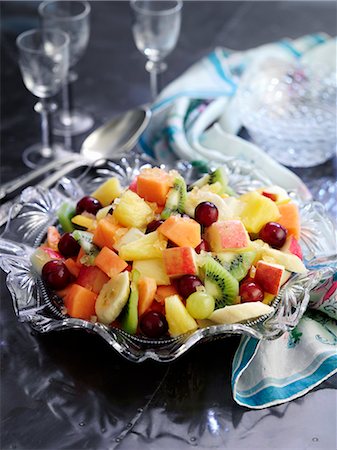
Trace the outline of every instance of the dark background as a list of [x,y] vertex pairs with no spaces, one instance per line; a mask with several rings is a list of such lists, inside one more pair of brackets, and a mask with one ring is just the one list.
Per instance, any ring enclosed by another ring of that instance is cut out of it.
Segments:
[[[260,411],[252,411],[238,406],[232,401],[230,383],[231,361],[239,340],[234,338],[199,346],[171,365],[160,365],[152,362],[136,365],[126,362],[97,337],[80,332],[66,332],[41,336],[34,336],[27,327],[18,323],[12,309],[9,292],[5,286],[5,276],[1,272],[1,449],[111,449],[186,449],[192,446],[204,449],[255,449],[336,449],[336,415],[335,376],[304,397],[290,403]],[[184,1],[181,35],[176,49],[168,58],[169,67],[163,78],[166,84],[218,45],[236,49],[244,49],[286,37],[295,38],[307,33],[323,31],[336,35],[336,3],[323,1],[301,2],[240,2]],[[150,100],[148,75],[144,69],[145,60],[132,41],[129,2],[106,2],[92,1],[91,38],[87,52],[78,65],[79,81],[74,85],[76,105],[94,114],[97,126],[115,114]],[[16,61],[15,38],[21,32],[37,26],[37,2],[1,1],[1,182],[28,171],[21,161],[21,150],[40,139],[39,117],[33,110],[35,99],[23,85]],[[310,181],[320,176],[334,177],[335,162],[331,161],[318,168],[302,171],[301,175]],[[78,151],[85,135],[75,138],[74,145]]]

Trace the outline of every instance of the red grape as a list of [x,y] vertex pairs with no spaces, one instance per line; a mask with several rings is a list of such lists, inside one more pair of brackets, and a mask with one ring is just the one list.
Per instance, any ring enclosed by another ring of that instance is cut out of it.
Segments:
[[154,311],[148,311],[141,316],[140,323],[140,328],[143,334],[151,338],[157,338],[162,336],[167,333],[168,329],[168,325],[167,321],[165,317],[162,313]]
[[95,215],[98,211],[98,210],[102,208],[102,205],[100,201],[93,197],[88,196],[84,196],[77,204],[76,209],[76,214],[80,214],[85,211],[88,213]]
[[163,223],[164,223],[164,220],[154,220],[148,224],[146,230],[145,234],[146,234],[150,233],[154,231]]
[[80,250],[80,246],[79,244],[70,233],[66,233],[62,235],[58,244],[58,248],[62,255],[66,257],[70,257],[78,255],[78,254]]
[[185,298],[189,297],[192,293],[196,292],[198,286],[203,286],[203,285],[201,281],[197,276],[193,275],[183,275],[182,277],[174,281],[178,292],[183,298]]
[[213,203],[209,202],[203,202],[199,204],[198,204],[195,210],[195,219],[198,223],[207,227],[218,220],[218,210],[217,208]]
[[52,289],[56,290],[60,290],[66,287],[72,280],[72,276],[68,269],[62,260],[53,260],[48,262],[43,266],[42,271],[42,278],[47,285]]
[[241,297],[241,301],[242,303],[249,302],[262,301],[264,297],[264,293],[262,289],[256,282],[252,281],[247,281],[243,283],[242,283],[239,290],[239,294]]
[[202,239],[202,240],[198,246],[196,247],[195,248],[196,253],[200,254],[202,250],[203,251],[210,252],[211,250],[209,244],[206,240]]
[[287,230],[280,224],[276,222],[267,222],[264,226],[259,232],[259,236],[261,239],[272,247],[279,249],[283,246],[286,240],[287,236]]

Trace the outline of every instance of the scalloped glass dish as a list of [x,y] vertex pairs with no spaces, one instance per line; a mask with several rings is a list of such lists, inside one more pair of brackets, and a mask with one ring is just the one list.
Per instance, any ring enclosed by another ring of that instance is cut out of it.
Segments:
[[[112,175],[118,177],[125,186],[129,183],[142,167],[151,165],[151,160],[144,155],[130,154],[118,161],[101,161],[87,168],[78,179],[62,178],[54,188],[48,190],[37,187],[26,188],[11,209],[8,223],[0,239],[0,266],[7,274],[7,285],[12,297],[15,312],[20,321],[28,322],[33,329],[41,333],[59,330],[82,328],[98,334],[121,355],[131,361],[140,362],[149,359],[164,362],[172,361],[199,342],[203,342],[235,334],[244,334],[260,339],[274,339],[296,326],[308,304],[310,291],[324,277],[330,274],[337,259],[331,253],[336,244],[334,227],[321,204],[314,202],[302,204],[296,193],[290,193],[300,204],[302,224],[301,244],[308,270],[306,274],[293,276],[284,286],[272,304],[274,309],[273,314],[243,323],[228,325],[212,325],[178,337],[155,340],[131,335],[119,329],[106,326],[100,323],[93,323],[63,315],[58,298],[46,289],[41,280],[32,270],[30,260],[31,253],[45,238],[47,227],[56,222],[56,213],[60,205],[67,199],[77,200],[87,193],[91,192],[100,184]],[[229,159],[226,167],[230,184],[236,192],[240,194],[270,184],[266,175],[244,161]],[[202,176],[202,166],[194,166],[186,162],[178,161],[175,166],[189,183]]]

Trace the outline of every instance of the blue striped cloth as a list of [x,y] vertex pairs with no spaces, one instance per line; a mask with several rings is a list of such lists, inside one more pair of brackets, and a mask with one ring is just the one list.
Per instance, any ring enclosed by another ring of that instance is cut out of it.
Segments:
[[280,338],[273,341],[262,341],[244,336],[234,357],[232,371],[232,390],[235,401],[241,405],[256,409],[268,407],[287,402],[305,394],[337,372],[337,325],[336,321],[337,303],[337,277],[335,273],[335,277],[324,281],[321,286],[312,293],[312,300],[309,308],[294,330],[286,333]]
[[[236,136],[241,124],[237,109],[235,94],[241,75],[250,67],[264,57],[280,58],[288,62],[303,59],[314,68],[335,61],[336,41],[323,34],[314,34],[294,40],[287,39],[242,52],[234,52],[228,49],[218,48],[193,66],[163,90],[152,106],[153,118],[140,143],[143,150],[163,163],[169,163],[177,159],[225,162],[229,156],[245,159],[262,166],[273,182],[289,190],[296,190],[303,200],[310,200],[310,194],[295,174],[277,163],[253,144]],[[337,305],[336,291],[337,281],[331,278],[323,283],[312,295],[311,307],[294,330],[273,341],[261,341],[243,336],[233,361],[232,378],[233,397],[238,404],[252,408],[263,408],[286,402],[304,394],[337,371],[337,357],[336,353],[337,333],[336,317]]]

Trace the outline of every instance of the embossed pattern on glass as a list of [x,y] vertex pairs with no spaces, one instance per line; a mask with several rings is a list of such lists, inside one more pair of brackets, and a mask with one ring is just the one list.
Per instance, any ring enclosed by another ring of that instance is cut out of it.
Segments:
[[304,65],[287,63],[281,60],[272,59],[265,60],[249,69],[243,78],[239,90],[238,101],[242,122],[247,129],[254,142],[279,162],[290,167],[311,167],[316,166],[326,161],[336,153],[336,117],[337,93],[336,72],[325,72],[323,66],[319,73],[313,73]]
[[[174,360],[198,342],[221,338],[234,334],[245,334],[261,339],[274,339],[296,326],[308,304],[310,291],[323,277],[328,276],[336,265],[336,256],[331,249],[335,234],[335,230],[322,205],[317,203],[307,204],[300,204],[303,225],[302,248],[309,270],[306,274],[295,275],[288,281],[272,304],[275,312],[270,316],[263,316],[255,320],[240,324],[226,325],[215,325],[173,338],[153,340],[138,336],[132,336],[121,330],[108,327],[100,323],[93,323],[64,316],[58,300],[54,294],[48,291],[32,271],[29,259],[30,253],[43,241],[48,225],[55,223],[55,214],[60,204],[66,199],[78,199],[85,193],[92,192],[96,186],[112,176],[118,177],[125,186],[138,174],[141,168],[151,163],[151,158],[131,154],[120,161],[107,161],[105,165],[92,166],[78,179],[62,178],[55,188],[48,190],[30,187],[23,191],[21,198],[13,208],[16,215],[10,219],[0,239],[0,266],[7,274],[7,284],[12,296],[14,308],[19,320],[28,322],[34,330],[44,333],[56,330],[79,328],[90,330],[99,335],[120,354],[132,361],[140,362],[150,358],[162,362]],[[255,188],[266,184],[267,177],[255,168],[234,159],[228,162],[226,168],[231,186],[240,193],[253,186]],[[197,170],[188,163],[179,161],[175,167],[181,171],[188,183],[195,180],[199,175]]]

